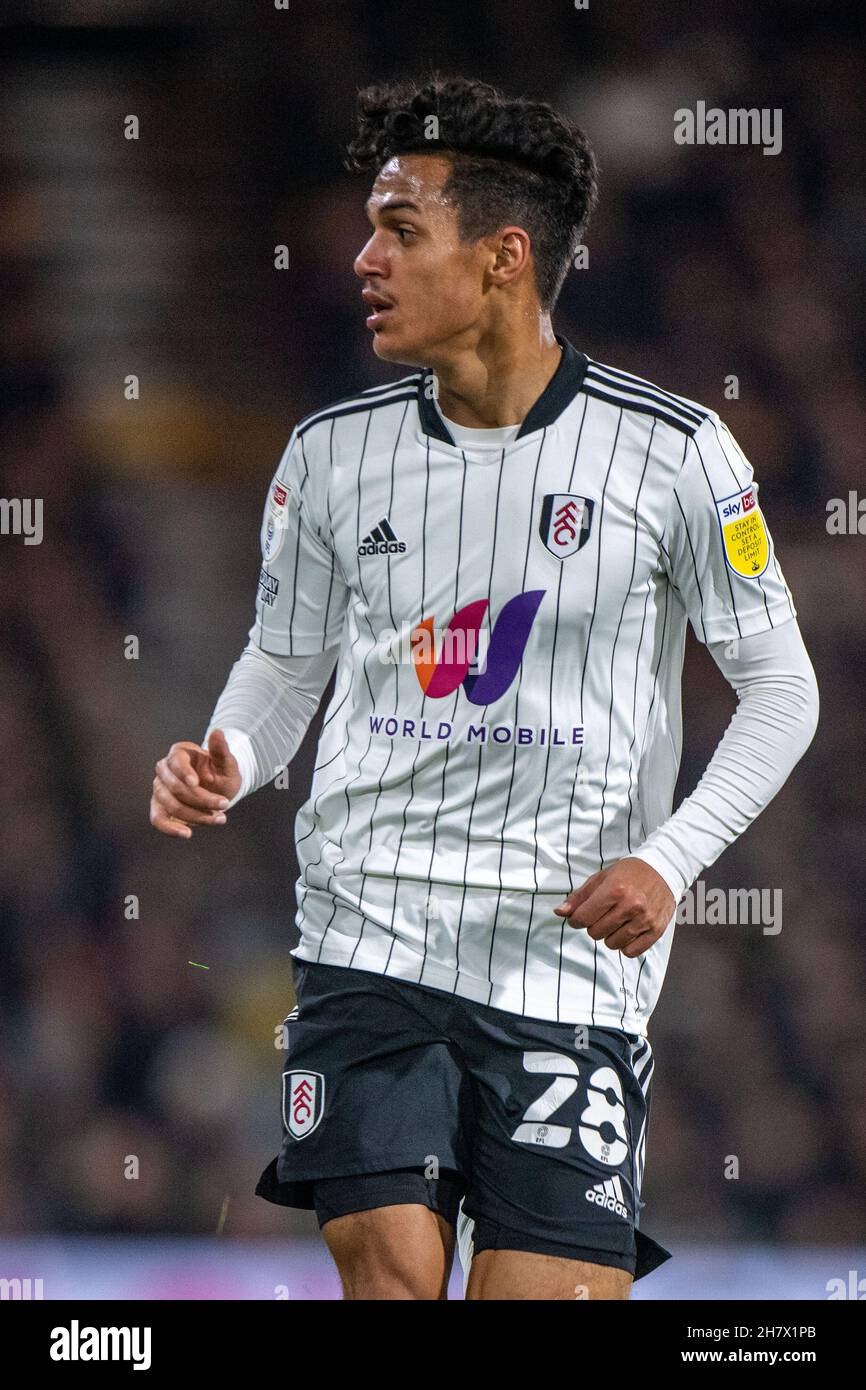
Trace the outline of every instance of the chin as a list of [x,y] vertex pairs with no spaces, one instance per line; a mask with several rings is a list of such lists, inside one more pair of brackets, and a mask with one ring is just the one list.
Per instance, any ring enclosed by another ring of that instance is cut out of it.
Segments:
[[425,365],[422,348],[416,344],[412,344],[393,336],[387,332],[379,332],[373,336],[373,350],[376,356],[383,360],[413,366],[421,366]]

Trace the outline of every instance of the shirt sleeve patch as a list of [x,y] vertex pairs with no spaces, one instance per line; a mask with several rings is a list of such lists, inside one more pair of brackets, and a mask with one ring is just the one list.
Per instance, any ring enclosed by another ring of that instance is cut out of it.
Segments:
[[745,489],[715,502],[716,511],[721,533],[726,561],[729,568],[740,577],[748,579],[757,579],[766,571],[770,558],[770,544],[768,534],[758,505],[756,486],[752,484]]
[[262,554],[266,564],[274,560],[282,548],[285,538],[288,521],[288,503],[292,493],[292,485],[275,480],[268,500],[262,542]]

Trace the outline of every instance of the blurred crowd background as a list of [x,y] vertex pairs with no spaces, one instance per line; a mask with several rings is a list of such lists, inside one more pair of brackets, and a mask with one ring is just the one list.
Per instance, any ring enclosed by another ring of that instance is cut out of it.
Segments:
[[[858,7],[796,0],[722,0],[713,7],[628,0],[394,3],[220,0],[6,0],[0,25],[0,496],[44,498],[43,543],[0,535],[0,1232],[303,1234],[316,1225],[253,1196],[254,1183],[280,1143],[278,1026],[292,1004],[289,948],[295,943],[293,817],[310,781],[315,725],[282,790],[267,788],[188,844],[157,835],[146,815],[154,763],[175,739],[199,739],[252,620],[262,499],[295,420],[332,399],[403,374],[373,357],[351,262],[366,238],[365,184],[340,166],[359,85],[436,66],[551,100],[586,128],[602,164],[601,202],[588,236],[589,268],[570,274],[554,322],[581,350],[718,409],[751,461],[822,691],[822,723],[810,752],[758,825],[704,875],[706,884],[783,890],[783,928],[681,926],[650,1034],[657,1056],[645,1186],[645,1229],[663,1242],[857,1242],[866,1232],[866,1037],[863,1026],[866,799],[861,764],[866,536],[827,534],[827,501],[864,490],[866,299],[866,68]],[[686,739],[679,795],[695,786],[735,704],[709,656],[690,636],[685,689]],[[674,110],[706,105],[782,108],[783,150],[675,144]],[[139,1157],[139,1180],[123,1177],[127,1155]],[[139,139],[123,137],[127,116],[138,117]],[[288,247],[288,269],[273,267],[278,244]],[[739,1157],[739,1178],[725,1178],[727,1156]]]

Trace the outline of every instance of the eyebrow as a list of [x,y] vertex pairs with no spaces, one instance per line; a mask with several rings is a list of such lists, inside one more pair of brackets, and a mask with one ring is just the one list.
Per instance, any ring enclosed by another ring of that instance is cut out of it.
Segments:
[[[379,206],[380,213],[385,213],[403,209],[408,209],[417,212],[421,211],[419,205],[407,198],[398,198],[392,201],[387,202]],[[368,217],[371,216],[371,204],[373,200],[370,197],[364,205]]]

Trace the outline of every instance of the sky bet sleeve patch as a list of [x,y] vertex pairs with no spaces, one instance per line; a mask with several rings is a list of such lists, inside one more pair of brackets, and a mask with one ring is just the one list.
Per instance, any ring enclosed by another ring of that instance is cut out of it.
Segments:
[[715,502],[717,516],[720,526],[726,561],[730,569],[743,578],[757,579],[766,571],[771,556],[768,534],[758,505],[756,485],[752,484],[742,491]]

